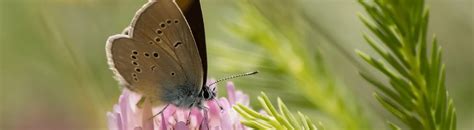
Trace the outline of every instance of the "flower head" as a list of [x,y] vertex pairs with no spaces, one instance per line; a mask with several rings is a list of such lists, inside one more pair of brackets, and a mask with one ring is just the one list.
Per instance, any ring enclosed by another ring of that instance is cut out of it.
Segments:
[[[207,109],[202,109],[194,108],[188,109],[178,108],[175,106],[170,104],[163,112],[163,113],[153,118],[153,115],[162,110],[164,106],[152,108],[149,103],[144,103],[143,108],[138,108],[136,105],[139,101],[141,97],[139,94],[132,92],[127,89],[123,89],[121,96],[120,96],[118,104],[115,105],[112,112],[107,112],[109,130],[152,130],[150,129],[159,130],[166,130],[170,129],[183,130],[193,130],[202,128],[217,129],[247,129],[244,125],[239,122],[241,118],[237,112],[232,109],[232,106],[238,103],[248,106],[249,102],[248,96],[240,91],[236,91],[232,82],[227,82],[227,98],[223,97],[213,100],[205,102]],[[220,109],[219,105],[223,106],[223,110]],[[211,88],[216,87],[214,84]],[[208,83],[213,81],[211,79]]]

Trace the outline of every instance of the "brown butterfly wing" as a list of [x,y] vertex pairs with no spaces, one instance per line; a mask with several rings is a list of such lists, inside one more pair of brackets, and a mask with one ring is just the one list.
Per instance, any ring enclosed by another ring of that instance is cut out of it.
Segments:
[[132,90],[143,94],[146,96],[160,97],[165,86],[167,89],[180,85],[189,84],[193,84],[194,89],[198,91],[203,83],[202,77],[203,73],[201,61],[192,33],[183,15],[175,3],[170,0],[163,0],[156,2],[151,2],[145,5],[136,15],[129,30],[129,35],[118,35],[110,37],[107,47],[109,62],[112,68],[116,73],[118,79],[123,81],[121,83]]
[[197,45],[201,59],[204,74],[203,79],[205,81],[207,77],[207,66],[208,68],[207,61],[206,43],[205,36],[205,31],[202,12],[201,9],[200,0],[176,0],[176,1],[181,9],[191,29]]

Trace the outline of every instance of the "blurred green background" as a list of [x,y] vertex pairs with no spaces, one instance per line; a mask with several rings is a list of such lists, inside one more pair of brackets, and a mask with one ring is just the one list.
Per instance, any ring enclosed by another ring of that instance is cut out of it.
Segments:
[[[291,109],[301,111],[311,116],[314,120],[323,122],[330,129],[386,129],[385,121],[394,119],[371,97],[374,89],[358,75],[358,71],[375,71],[362,62],[355,55],[354,50],[359,49],[365,52],[373,52],[362,39],[362,32],[368,32],[356,16],[357,12],[364,13],[360,5],[354,0],[255,0],[250,2],[243,0],[202,0],[206,31],[209,65],[209,78],[218,78],[237,73],[258,70],[262,73],[258,75],[234,80],[238,88],[251,95],[253,103],[256,95],[261,91],[268,93],[271,98],[281,97]],[[0,129],[107,129],[106,114],[118,100],[120,90],[106,63],[105,50],[105,42],[108,36],[119,33],[129,24],[137,9],[144,4],[147,0],[0,0]],[[444,62],[447,66],[447,89],[454,100],[458,115],[458,128],[462,130],[474,128],[474,116],[472,96],[474,92],[474,13],[472,0],[428,0],[427,4],[431,9],[429,35],[435,33],[444,51]]]

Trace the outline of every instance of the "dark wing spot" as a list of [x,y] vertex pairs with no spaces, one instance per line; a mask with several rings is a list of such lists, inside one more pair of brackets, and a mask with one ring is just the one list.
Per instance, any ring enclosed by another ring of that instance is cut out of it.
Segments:
[[159,54],[156,52],[154,52],[153,55],[155,58],[159,58]]
[[147,42],[151,45],[154,43],[151,41]]
[[141,72],[141,69],[139,68],[135,68],[135,71],[139,73]]
[[145,52],[144,55],[145,57],[149,57],[151,55],[149,53]]
[[156,31],[157,34],[161,35],[163,33],[162,30],[158,29]]
[[172,21],[169,19],[167,19],[166,22],[167,24],[171,24]]
[[136,61],[132,61],[132,64],[136,66],[138,66],[138,63]]
[[136,77],[134,77],[133,80],[137,82],[138,82],[138,78]]
[[176,74],[173,72],[171,72],[171,75],[174,76]]
[[161,28],[165,28],[166,26],[166,24],[162,23],[160,25]]
[[138,75],[136,73],[132,73],[132,76],[135,77]]
[[175,18],[174,23],[178,24],[176,23],[179,23],[179,20],[176,19]]
[[180,47],[178,46],[182,44],[182,42],[181,41],[177,41],[174,45],[175,48]]
[[137,59],[138,58],[134,55],[131,55],[132,60],[133,59]]
[[139,53],[135,50],[132,50],[132,54],[137,55]]
[[156,37],[155,40],[157,42],[161,42],[161,39],[158,37]]

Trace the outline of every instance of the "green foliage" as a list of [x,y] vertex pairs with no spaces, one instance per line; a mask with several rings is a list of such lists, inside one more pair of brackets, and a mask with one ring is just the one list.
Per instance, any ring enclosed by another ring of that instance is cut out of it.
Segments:
[[258,97],[258,100],[265,110],[266,114],[263,114],[253,110],[252,109],[240,104],[233,107],[244,119],[240,121],[247,126],[256,129],[286,129],[295,130],[293,129],[300,130],[304,129],[307,130],[312,130],[323,129],[321,123],[315,125],[308,116],[304,115],[300,112],[298,112],[298,116],[294,116],[288,109],[280,98],[277,99],[278,105],[278,110],[272,105],[269,99],[262,91],[262,95]]
[[[375,58],[359,51],[356,52],[368,63],[388,77],[389,86],[364,73],[361,73],[362,77],[378,88],[380,92],[374,94],[375,98],[389,111],[407,126],[412,129],[439,130],[452,130],[456,129],[456,115],[452,99],[448,96],[445,85],[445,66],[442,62],[442,55],[441,48],[437,43],[436,36],[432,40],[432,44],[431,55],[429,52],[426,38],[429,15],[428,9],[424,7],[424,0],[374,0],[374,2],[368,2],[360,0],[360,2],[366,10],[372,21],[362,16],[360,17],[363,22],[378,39],[379,41],[374,40],[368,36],[364,35],[365,39],[374,50],[381,56],[383,60]],[[395,124],[389,125],[394,129],[399,129]]]
[[[241,21],[234,22],[228,26],[232,32],[240,38],[252,43],[263,50],[264,55],[267,55],[265,61],[268,65],[276,68],[276,70],[263,70],[262,73],[270,73],[273,77],[283,75],[287,77],[281,84],[287,85],[292,91],[299,92],[298,96],[302,95],[307,99],[312,110],[318,110],[328,116],[334,122],[338,124],[334,129],[369,129],[368,121],[359,109],[358,104],[350,94],[344,90],[344,87],[336,85],[335,80],[330,74],[323,58],[322,54],[314,41],[307,41],[308,37],[313,37],[308,29],[308,24],[303,17],[301,10],[297,10],[296,1],[279,0],[277,1],[273,0],[251,1],[243,0],[238,2],[242,11]],[[278,86],[272,85],[273,89]],[[292,8],[296,8],[288,10],[287,8]]]

